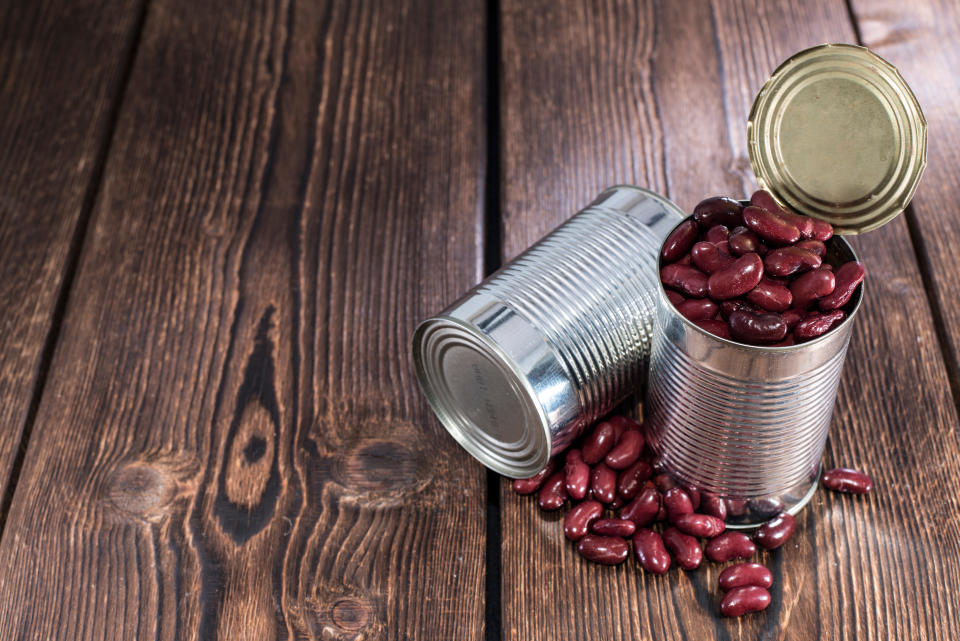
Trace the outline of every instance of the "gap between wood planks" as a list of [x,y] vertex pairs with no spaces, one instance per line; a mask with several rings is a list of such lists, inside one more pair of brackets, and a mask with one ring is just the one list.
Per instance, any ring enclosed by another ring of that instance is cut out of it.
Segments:
[[44,342],[23,430],[12,465],[5,493],[0,500],[0,541],[2,539],[10,506],[17,487],[22,467],[57,343],[61,332],[62,323],[87,235],[93,208],[102,186],[104,169],[113,141],[118,119],[139,48],[148,10],[149,0],[142,0],[129,36],[119,82],[107,115],[106,126],[102,140],[96,152],[90,177],[82,202],[81,208],[66,257],[62,282],[57,296],[48,330]]

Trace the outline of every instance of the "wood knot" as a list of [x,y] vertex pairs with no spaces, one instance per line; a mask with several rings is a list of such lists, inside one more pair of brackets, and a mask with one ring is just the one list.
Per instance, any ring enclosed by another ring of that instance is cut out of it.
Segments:
[[340,482],[346,487],[361,491],[383,491],[407,489],[412,486],[425,485],[429,478],[427,462],[424,457],[399,441],[366,441],[362,446],[350,453],[340,461],[338,475]]
[[373,607],[368,603],[355,599],[342,599],[333,605],[331,613],[331,619],[334,625],[342,630],[349,632],[359,632],[368,626],[373,617]]
[[117,470],[109,480],[107,491],[107,499],[116,509],[141,518],[150,518],[160,516],[175,494],[175,482],[165,472],[154,467],[140,464],[132,464]]

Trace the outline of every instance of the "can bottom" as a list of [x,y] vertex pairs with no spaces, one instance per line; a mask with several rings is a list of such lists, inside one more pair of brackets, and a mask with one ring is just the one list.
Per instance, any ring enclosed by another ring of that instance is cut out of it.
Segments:
[[[759,501],[769,501],[772,508],[778,499],[783,503],[782,509],[774,513],[768,513],[765,517],[763,512],[758,512],[748,509],[746,514],[742,517],[743,521],[732,520],[728,517],[726,529],[731,530],[751,530],[761,526],[779,513],[784,512],[792,516],[800,512],[812,499],[816,493],[823,470],[822,462],[818,467],[816,474],[806,491],[796,500],[793,494],[787,494],[781,497],[768,497]],[[758,500],[754,499],[755,505]]]

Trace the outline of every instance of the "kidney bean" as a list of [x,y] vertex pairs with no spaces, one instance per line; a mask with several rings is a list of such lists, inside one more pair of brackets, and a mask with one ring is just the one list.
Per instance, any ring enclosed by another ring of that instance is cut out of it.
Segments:
[[697,204],[693,213],[694,220],[704,229],[711,228],[717,225],[723,225],[729,227],[737,226],[742,224],[742,206],[738,201],[724,197],[710,197]]
[[727,531],[709,541],[705,550],[706,556],[713,562],[722,563],[739,558],[750,558],[756,551],[756,547],[748,535],[739,532]]
[[623,538],[630,538],[635,532],[636,526],[632,521],[618,518],[606,518],[593,521],[590,527],[591,532],[604,536],[615,536]]
[[763,313],[764,310],[749,302],[742,299],[733,299],[731,300],[723,301],[720,305],[721,312],[724,318],[729,318],[729,315],[735,311],[744,311],[755,314]]
[[703,553],[698,541],[695,537],[683,533],[675,527],[669,527],[664,530],[662,534],[662,539],[666,548],[673,556],[679,566],[685,570],[692,570],[697,568],[702,564]]
[[677,292],[669,289],[664,289],[666,296],[671,303],[676,307],[678,307],[682,303],[687,300],[684,296]]
[[689,484],[683,484],[682,487],[689,497],[694,510],[697,510],[700,505],[701,501],[701,494],[699,490],[693,486]]
[[608,508],[615,511],[618,510],[626,504],[626,502],[621,496],[617,495],[612,502],[607,505],[607,509]]
[[719,310],[718,305],[706,297],[702,299],[690,299],[677,306],[678,312],[689,320],[693,321],[713,319]]
[[614,447],[610,451],[604,459],[607,466],[615,470],[623,470],[630,466],[639,459],[641,453],[644,445],[644,437],[641,431],[634,429],[628,429],[622,435]]
[[590,466],[583,461],[581,451],[576,449],[572,449],[567,451],[564,471],[565,475],[565,485],[568,496],[574,500],[581,500],[585,497],[590,485]]
[[699,509],[704,513],[715,517],[725,521],[728,513],[727,504],[723,499],[716,495],[708,493],[704,493],[702,497],[702,501]]
[[704,240],[717,245],[726,243],[729,237],[730,232],[728,227],[722,224],[717,224],[710,227],[704,236]]
[[695,244],[691,250],[690,254],[693,265],[702,271],[709,275],[727,268],[736,260],[731,256],[723,251],[714,243],[703,241]]
[[696,221],[691,220],[686,220],[674,229],[668,236],[663,245],[661,256],[664,262],[672,262],[677,260],[687,253],[696,241],[699,232]]
[[564,519],[564,533],[567,538],[573,541],[577,541],[587,534],[591,524],[603,515],[604,506],[600,502],[593,500],[587,500],[579,503],[572,508],[566,515]]
[[811,238],[813,231],[813,219],[807,216],[794,213],[778,203],[768,191],[760,190],[753,194],[750,201],[751,205],[759,207],[766,210],[796,226],[798,229],[802,238]]
[[789,246],[770,251],[765,257],[764,262],[765,272],[774,276],[786,277],[796,273],[809,271],[818,267],[823,263],[821,257],[812,251],[794,246]]
[[765,497],[767,498],[750,499],[747,504],[750,510],[755,514],[765,518],[776,515],[783,511],[784,507],[782,500],[776,497]]
[[767,313],[755,315],[742,311],[736,311],[731,314],[729,318],[730,331],[733,338],[738,341],[750,344],[764,344],[783,340],[787,333],[787,326],[780,315],[775,313]]
[[835,468],[824,473],[821,479],[823,486],[833,491],[848,493],[865,494],[871,491],[873,483],[871,478],[866,474],[857,470],[849,468]]
[[813,228],[812,237],[818,241],[825,242],[831,238],[834,233],[833,227],[829,222],[813,219]]
[[746,227],[740,226],[731,230],[728,240],[728,246],[732,255],[741,256],[750,253],[756,253],[762,257],[767,253],[768,249],[753,232]]
[[726,593],[721,602],[721,613],[729,617],[738,617],[748,613],[761,611],[770,605],[771,598],[770,593],[764,588],[757,586],[744,586],[733,588]]
[[690,498],[686,491],[679,487],[673,487],[666,491],[663,497],[663,504],[667,511],[668,520],[672,523],[682,515],[694,513],[694,509]]
[[708,538],[712,538],[718,535],[724,531],[725,525],[724,521],[716,517],[704,514],[695,513],[680,515],[673,523],[678,529],[687,534]]
[[671,562],[670,557],[659,534],[648,528],[641,527],[637,529],[633,537],[634,551],[640,564],[646,571],[656,574],[665,574],[669,569]]
[[664,285],[675,289],[692,298],[702,298],[706,296],[708,291],[707,284],[708,280],[707,275],[692,266],[686,265],[671,264],[661,268],[661,279]]
[[835,287],[835,275],[823,266],[803,274],[791,283],[790,288],[793,295],[793,306],[802,309],[807,308],[818,299],[826,296],[833,292]]
[[812,238],[799,241],[793,246],[795,247],[811,251],[819,256],[822,260],[826,255],[826,245],[821,241]]
[[779,284],[764,277],[754,289],[747,293],[746,297],[749,302],[767,311],[774,312],[782,312],[787,310],[790,306],[792,302],[792,294],[786,286]]
[[699,321],[694,321],[694,324],[709,333],[727,340],[732,340],[728,324],[718,320],[701,320]]
[[552,475],[557,470],[557,462],[552,458],[543,469],[535,475],[531,477],[523,479],[515,479],[512,484],[513,489],[517,494],[524,495],[532,494],[540,489],[546,479]]
[[554,473],[545,481],[538,494],[538,504],[540,508],[545,511],[552,511],[561,508],[564,504],[567,498],[565,486],[565,476],[562,470]]
[[772,586],[773,578],[771,571],[764,566],[757,563],[739,563],[723,570],[718,579],[719,587],[723,590],[728,590],[739,587],[750,586],[758,586],[767,589]]
[[841,310],[836,310],[828,313],[822,314],[814,312],[810,314],[797,324],[793,332],[794,336],[798,342],[802,342],[810,340],[826,333],[841,322],[845,318],[845,313]]
[[797,227],[784,219],[762,208],[752,206],[744,208],[743,217],[745,225],[758,236],[763,239],[779,245],[785,245],[797,242],[800,238],[800,233]]
[[651,483],[643,488],[637,496],[620,511],[620,518],[632,521],[638,527],[643,527],[653,522],[656,518],[660,510],[662,498],[654,485]]
[[806,316],[806,312],[795,308],[791,308],[782,313],[782,317],[787,326],[789,331],[792,331],[797,324]]
[[744,499],[729,499],[724,499],[725,505],[730,516],[738,517],[746,514],[748,506],[748,501]]
[[796,524],[794,517],[786,513],[781,513],[757,529],[754,536],[757,544],[766,549],[771,550],[782,546],[791,536],[795,530]]
[[581,556],[593,562],[605,565],[616,565],[626,560],[629,555],[629,547],[625,539],[618,537],[601,536],[589,533],[578,541],[577,549]]
[[658,490],[664,494],[672,488],[678,487],[677,483],[671,475],[665,472],[660,472],[655,474],[652,479]]
[[589,465],[593,465],[604,459],[606,455],[613,447],[616,441],[615,434],[615,426],[609,421],[603,421],[597,425],[584,441],[582,447],[582,455],[583,461]]
[[792,334],[788,333],[785,339],[779,342],[771,343],[766,346],[770,347],[785,347],[792,346],[796,344],[796,342]]
[[591,473],[591,487],[595,499],[603,503],[611,503],[614,499],[616,495],[616,472],[602,462],[594,466]]
[[617,492],[619,496],[628,501],[633,499],[639,492],[643,485],[652,475],[652,470],[649,464],[643,460],[638,460],[632,465],[619,473],[617,480]]
[[819,300],[820,310],[829,311],[840,308],[849,301],[857,287],[865,279],[865,271],[862,265],[855,261],[850,261],[839,267],[835,273],[836,285],[832,293]]
[[670,264],[688,266],[692,265],[692,258],[690,254],[686,253],[679,259]]
[[716,301],[720,301],[741,296],[757,286],[763,275],[763,261],[757,253],[750,253],[742,256],[728,267],[711,275],[708,280],[708,290],[710,297]]

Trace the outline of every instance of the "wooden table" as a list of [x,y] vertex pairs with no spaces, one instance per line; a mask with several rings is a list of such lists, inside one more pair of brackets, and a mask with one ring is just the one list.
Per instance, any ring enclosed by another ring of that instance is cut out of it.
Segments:
[[[510,0],[199,2],[162,0],[11,0],[0,12],[0,639],[858,639],[960,639],[960,299],[960,151],[960,7],[952,0],[667,1]],[[823,41],[864,43],[899,66],[919,97],[930,124],[929,167],[913,204],[899,220],[854,241],[872,279],[847,361],[825,462],[857,465],[872,473],[878,490],[866,498],[817,494],[788,547],[760,558],[776,572],[769,611],[738,620],[718,618],[717,566],[652,578],[631,562],[614,569],[587,564],[563,538],[557,516],[545,517],[457,447],[431,414],[414,381],[408,346],[413,327],[616,182],[636,183],[667,194],[687,210],[706,194],[745,195],[754,188],[745,147],[745,119],[755,93],[781,59]]]

